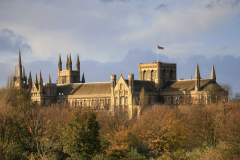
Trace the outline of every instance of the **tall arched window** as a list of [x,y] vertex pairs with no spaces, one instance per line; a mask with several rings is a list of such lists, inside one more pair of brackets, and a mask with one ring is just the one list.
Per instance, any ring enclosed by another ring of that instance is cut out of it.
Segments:
[[144,80],[147,80],[147,73],[148,72],[144,71]]
[[155,73],[155,71],[152,70],[151,73],[151,81],[154,82],[155,82],[155,76],[156,78]]
[[123,84],[120,84],[120,90],[123,90]]
[[172,69],[170,69],[169,76],[169,80],[172,80]]
[[115,100],[115,104],[118,104],[118,97],[116,97]]

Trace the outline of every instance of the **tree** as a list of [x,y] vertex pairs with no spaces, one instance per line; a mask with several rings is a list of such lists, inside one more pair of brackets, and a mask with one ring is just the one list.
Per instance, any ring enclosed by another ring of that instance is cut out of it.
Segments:
[[83,108],[85,109],[79,109],[74,112],[70,118],[70,119],[66,126],[64,136],[63,138],[64,152],[68,153],[73,156],[77,156],[90,157],[95,154],[99,152],[101,147],[99,137],[99,128],[100,130],[99,124],[96,120],[96,114],[91,111],[91,110],[87,109]]
[[142,114],[143,110],[145,110],[148,105],[149,97],[147,94],[145,94],[144,86],[141,90],[140,95],[140,100],[139,101],[140,111]]

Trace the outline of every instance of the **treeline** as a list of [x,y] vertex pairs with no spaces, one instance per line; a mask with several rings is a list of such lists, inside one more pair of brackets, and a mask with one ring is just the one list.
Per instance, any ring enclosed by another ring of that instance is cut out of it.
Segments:
[[0,93],[1,102],[0,107],[0,159],[56,159],[92,159],[96,160],[101,159],[159,159],[225,159],[240,159],[240,103],[235,102],[206,105],[181,106],[173,108],[162,105],[156,105],[150,108],[144,108],[141,114],[138,118],[130,119],[124,114],[118,115],[114,115],[106,111],[100,112],[94,112],[87,108],[80,110],[73,110],[66,106],[57,105],[43,106],[33,103],[29,99],[29,92],[26,90],[17,90],[12,87],[8,88],[3,88]]

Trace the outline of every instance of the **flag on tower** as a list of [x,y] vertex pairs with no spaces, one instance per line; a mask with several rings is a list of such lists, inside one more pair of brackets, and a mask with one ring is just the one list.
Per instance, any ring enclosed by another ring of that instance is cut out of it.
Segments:
[[158,46],[158,49],[164,49],[164,47],[162,47]]

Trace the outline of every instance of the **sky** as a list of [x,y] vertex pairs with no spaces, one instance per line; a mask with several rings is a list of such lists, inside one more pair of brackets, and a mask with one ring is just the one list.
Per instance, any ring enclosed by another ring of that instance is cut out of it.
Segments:
[[[7,81],[7,77],[15,73],[15,67],[18,63],[19,47],[22,55],[22,64],[25,68],[27,75],[31,72],[33,78],[41,72],[43,77],[44,83],[47,83],[49,74],[51,74],[52,83],[57,80],[57,66],[59,53],[62,57],[63,69],[65,71],[66,55],[71,53],[73,65],[75,71],[77,54],[79,54],[80,60],[81,76],[84,72],[86,82],[103,82],[110,81],[110,74],[116,74],[118,79],[121,74],[126,78],[129,73],[134,73],[136,79],[138,79],[138,63],[149,63],[157,60],[157,51],[159,61],[177,63],[177,78],[189,79],[192,75],[194,78],[197,62],[199,65],[200,73],[202,78],[210,78],[212,66],[214,64],[218,83],[231,85],[234,92],[240,92],[240,86],[239,82],[240,76],[240,0],[183,0],[179,1],[173,0],[73,0],[69,1],[61,0],[43,0],[39,1],[25,0],[0,0],[0,86],[5,86]],[[164,50],[157,50],[157,45],[164,47]]]

